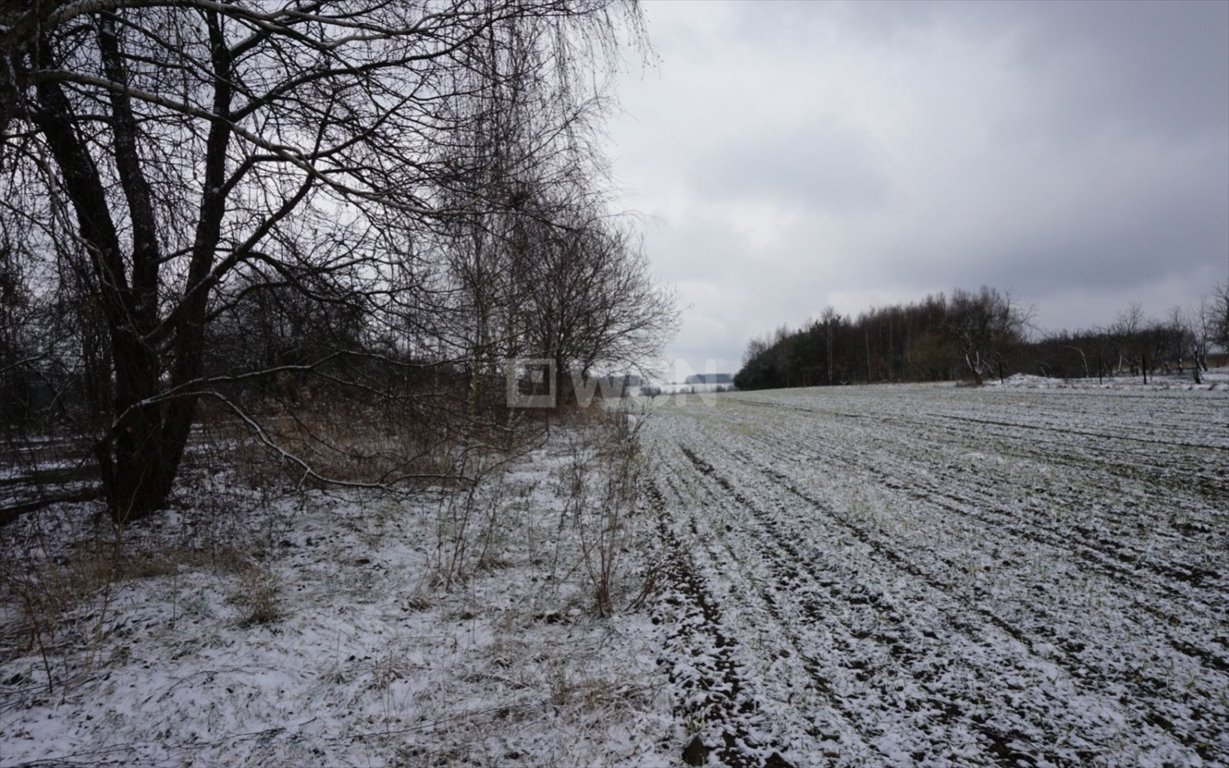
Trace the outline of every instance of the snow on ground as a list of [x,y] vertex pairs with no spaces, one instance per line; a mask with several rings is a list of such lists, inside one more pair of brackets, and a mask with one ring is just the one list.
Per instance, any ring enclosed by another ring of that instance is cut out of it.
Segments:
[[[431,492],[400,500],[365,491],[311,492],[278,498],[238,491],[222,477],[198,478],[196,502],[129,531],[124,547],[135,574],[89,581],[93,553],[110,551],[112,533],[84,504],[25,519],[0,531],[8,563],[51,560],[63,568],[38,582],[46,595],[78,594],[79,603],[38,635],[13,633],[24,612],[10,599],[20,577],[6,585],[0,653],[0,764],[304,766],[462,765],[497,766],[665,765],[675,734],[654,632],[646,612],[626,611],[601,619],[594,612],[593,585],[581,547],[599,540],[588,511],[567,507],[579,466],[592,460],[591,437],[557,430],[551,441],[487,483],[474,499]],[[634,600],[645,576],[644,516],[626,522],[612,597],[617,609]],[[81,540],[73,550],[58,545],[72,534]],[[593,468],[581,482],[595,483]]]
[[664,637],[678,715],[712,752],[709,763],[736,766],[1066,766],[1208,766],[1229,764],[1229,402],[1224,389],[881,386],[759,392],[667,401],[646,422],[646,443],[659,462],[650,493],[662,513],[661,536],[671,554],[663,616],[681,616]]
[[1202,390],[1229,390],[1229,368],[1219,368],[1201,373],[1199,383],[1194,382],[1193,372],[1189,369],[1181,373],[1150,373],[1148,383],[1144,384],[1141,376],[1118,375],[1111,377],[1064,379],[1025,374],[1014,374],[1001,382],[995,380],[987,382],[989,386],[1001,386],[1011,388],[1050,389],[1065,389],[1069,388],[1086,389],[1094,388],[1103,389],[1160,390],[1177,389]]
[[[692,764],[739,766],[1212,766],[1229,764],[1229,390],[1216,377],[1202,388],[1011,380],[1004,386],[899,385],[655,398],[641,419],[643,495],[614,551],[620,557],[613,619],[595,616],[592,568],[605,526],[600,486],[577,484],[577,467],[603,466],[588,442],[565,431],[491,482],[472,500],[438,493],[398,500],[355,492],[263,497],[207,473],[196,481],[198,501],[131,532],[132,572],[93,591],[37,636],[0,635],[0,766],[43,760],[55,765],[343,765],[640,766]],[[9,556],[64,563],[61,575],[40,582],[52,597],[89,577],[91,548],[106,553],[106,528],[69,553],[53,543],[92,529],[78,505],[0,529]],[[627,610],[647,580],[657,585],[643,612]],[[0,626],[13,627],[23,608],[9,600]],[[468,575],[445,588],[450,571]]]

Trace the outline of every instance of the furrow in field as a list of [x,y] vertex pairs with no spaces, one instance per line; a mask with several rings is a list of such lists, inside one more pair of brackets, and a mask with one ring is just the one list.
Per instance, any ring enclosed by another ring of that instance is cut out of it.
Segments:
[[663,570],[667,583],[655,611],[654,622],[665,626],[667,655],[662,661],[670,665],[669,678],[680,693],[675,709],[677,716],[696,731],[702,725],[718,760],[730,768],[792,768],[792,764],[780,756],[779,751],[764,744],[757,701],[744,680],[741,666],[736,657],[740,642],[725,626],[720,605],[694,563],[690,548],[684,546],[665,518],[665,498],[659,488],[653,483],[649,489],[650,502],[656,514],[664,557]]
[[[987,712],[1020,710],[1019,692],[1028,688],[1016,679],[1020,671],[1009,668],[1007,677],[978,688],[973,699],[945,684],[947,680],[986,676],[970,666],[970,659],[993,657],[993,666],[1003,672],[1003,665],[993,649],[1011,640],[984,626],[951,617],[918,616],[934,612],[934,602],[905,585],[884,586],[864,581],[869,569],[850,558],[858,543],[835,541],[847,561],[835,560],[827,555],[831,547],[801,544],[783,531],[779,521],[737,492],[734,498],[754,515],[754,525],[740,528],[757,545],[751,556],[766,563],[779,592],[775,600],[790,606],[791,626],[774,629],[774,633],[789,637],[808,661],[807,671],[827,684],[862,731],[872,736],[893,733],[893,746],[883,746],[884,758],[897,763],[905,754],[914,762],[963,765],[1036,764],[1040,758],[1053,765],[1077,765],[1085,754],[1079,745],[1062,744],[1056,735],[1042,732],[1055,726],[1050,718],[991,718]],[[735,487],[694,454],[690,455],[697,468],[727,491]],[[952,631],[967,637],[968,643],[953,654]],[[909,607],[908,614],[897,608],[897,601]],[[1060,701],[1046,692],[1053,705]]]
[[[1206,551],[1187,531],[1129,543],[1133,526],[1120,509],[1096,509],[1092,524],[1070,522],[1045,506],[1086,502],[1063,475],[1072,468],[1012,454],[1014,436],[1007,430],[985,440],[935,445],[918,419],[861,418],[845,403],[836,408],[751,405],[733,399],[728,406],[668,415],[665,442],[688,447],[683,457],[704,480],[681,480],[702,534],[708,522],[705,558],[734,561],[745,583],[757,575],[771,585],[744,590],[755,605],[732,608],[773,625],[782,645],[812,679],[820,669],[834,679],[806,684],[883,755],[894,745],[960,765],[949,746],[962,738],[981,759],[1100,762],[1130,759],[1212,760],[1229,751],[1226,672],[1224,552]],[[937,659],[964,673],[964,688],[927,690],[910,700],[917,711],[888,702],[925,682]],[[1194,532],[1223,538],[1225,517],[1195,495]],[[940,700],[994,713],[998,720],[989,725],[948,713],[946,722],[934,716]],[[1154,488],[1166,461],[1143,465],[1126,489],[1137,499]],[[950,458],[976,448],[988,456],[976,472],[963,472]],[[1011,683],[1026,680],[1038,700],[1021,705]],[[942,398],[932,397],[925,410],[932,421],[943,423]],[[857,583],[876,599],[836,586]],[[682,477],[677,452],[666,464]],[[851,703],[870,702],[871,715]],[[913,730],[899,718],[911,712]],[[736,603],[736,585],[725,588]]]
[[1229,496],[1229,442],[1218,425],[1229,419],[1223,395],[1184,392],[1179,396],[1109,397],[1084,394],[1055,397],[1050,393],[1038,395],[987,392],[975,397],[939,400],[940,408],[893,412],[888,418],[904,420],[904,430],[935,435],[938,439],[973,445],[990,443],[1005,455],[1036,459],[1047,465],[1069,466],[1084,472],[1094,468],[1112,480],[1145,481],[1158,487],[1196,495],[1221,506]]
[[[1074,508],[1088,510],[1088,503],[1063,494],[1048,494],[1044,476],[1038,481],[1026,476],[1024,485],[1010,473],[964,471],[948,461],[936,461],[926,466],[902,450],[884,450],[889,438],[880,437],[877,451],[859,453],[843,446],[858,440],[842,440],[826,444],[822,456],[812,454],[811,459],[874,473],[888,487],[984,524],[998,536],[1005,532],[1060,549],[1067,549],[1090,564],[1116,577],[1140,581],[1146,593],[1160,593],[1166,601],[1176,600],[1190,609],[1180,613],[1211,618],[1210,627],[1223,626],[1222,618],[1225,575],[1205,565],[1217,546],[1204,546],[1202,555],[1188,553],[1189,539],[1212,527],[1207,523],[1188,523],[1198,529],[1179,537],[1148,530],[1147,552],[1107,533],[1108,524],[1094,519],[1073,523]],[[756,451],[773,457],[773,464],[796,461],[780,453],[780,446],[760,445]],[[1054,508],[1069,510],[1065,517],[1049,513]],[[1179,554],[1164,555],[1176,547]]]
[[1113,490],[1124,481],[1133,482],[1145,479],[1160,491],[1176,491],[1185,495],[1193,492],[1197,498],[1214,503],[1229,498],[1229,476],[1223,471],[1229,458],[1229,447],[1191,443],[1177,437],[1168,442],[1161,438],[1112,437],[1102,434],[984,420],[966,416],[944,415],[929,418],[901,416],[883,417],[884,423],[893,423],[905,433],[924,431],[945,443],[963,444],[972,448],[989,446],[1007,457],[1036,460],[1048,465],[1066,466],[1084,473],[1095,469],[1099,474],[1096,490]]
[[[1014,668],[1002,659],[997,660],[1015,676],[1025,676],[1038,664],[1045,666],[1059,664],[1070,674],[1070,680],[1063,683],[1063,702],[1074,693],[1079,698],[1089,698],[1089,687],[1102,687],[1109,675],[1081,660],[1068,658],[1065,650],[1038,637],[1027,622],[1028,616],[1011,615],[983,608],[981,603],[992,596],[974,590],[970,594],[933,578],[926,569],[903,557],[888,543],[833,510],[830,506],[799,492],[786,478],[776,474],[775,479],[787,489],[842,526],[867,545],[869,552],[882,560],[862,571],[896,567],[926,585],[955,599],[956,603],[947,607],[948,617],[971,613],[1014,639],[1038,659],[1016,663]],[[1214,725],[1210,733],[1182,721],[1175,725],[1175,720],[1189,714],[1181,708],[1177,712],[1159,711],[1144,703],[1138,713],[1127,710],[1116,714],[1134,718],[1136,727],[1156,726],[1177,744],[1203,745],[1220,735]],[[1165,685],[1165,681],[1146,677],[1138,680],[1126,675],[1124,682],[1131,688],[1142,688],[1143,694],[1151,693],[1154,686]],[[1036,757],[1040,745],[1052,743],[1057,734],[1043,732],[1030,740]],[[1044,723],[1033,723],[1033,732],[1054,725],[1054,708],[1047,708],[1048,714]],[[1009,732],[1021,735],[1030,733],[1029,724],[1015,723]],[[920,597],[926,602],[939,605],[943,602],[934,593]],[[1113,701],[1100,701],[1100,707],[1117,707]],[[1036,680],[1032,688],[1037,691],[1047,680]],[[791,530],[798,530],[800,521],[792,521]],[[951,633],[940,627],[940,633],[951,637]]]
[[[921,417],[867,416],[872,426],[868,429],[846,428],[847,438],[824,446],[825,452],[856,466],[886,456],[899,467],[880,467],[888,475],[923,466],[926,471],[920,476],[964,490],[981,489],[996,499],[1010,499],[1018,504],[1059,502],[1059,506],[1073,506],[1079,509],[1084,530],[1056,529],[1054,533],[1085,539],[1091,529],[1106,537],[1107,555],[1148,563],[1166,555],[1152,546],[1146,557],[1129,543],[1143,527],[1153,542],[1173,543],[1174,572],[1196,579],[1211,574],[1197,563],[1183,563],[1189,553],[1181,548],[1194,540],[1202,543],[1203,552],[1229,542],[1229,530],[1222,524],[1229,504],[1229,493],[1220,493],[1210,501],[1190,494],[1187,486],[1175,492],[1150,482],[1124,483],[1122,477],[1106,477],[1092,449],[1093,462],[1065,461],[1066,450],[1058,446],[1029,452],[1026,461],[1016,447],[1025,440],[1006,440],[964,429],[936,438],[931,432],[938,417],[925,421]],[[1229,451],[1209,448],[1204,459],[1225,475],[1229,462]],[[1128,529],[1121,523],[1123,507],[1129,507],[1135,524]],[[916,456],[920,434],[928,437],[922,456]],[[1061,490],[1066,483],[1065,493],[1050,500],[1051,490]],[[976,460],[992,454],[999,464]],[[1030,521],[1030,525],[1045,525],[1050,521],[1040,518]],[[1164,500],[1164,504],[1147,504],[1148,500]],[[800,446],[806,445],[805,437],[799,434]],[[764,448],[781,449],[781,443]]]
[[[995,557],[993,567],[997,572],[993,581],[964,569],[963,573],[952,566],[961,561],[977,566],[980,551],[994,551],[988,540],[974,540],[973,546],[957,550],[954,557],[935,556],[894,559],[965,600],[968,605],[989,606],[984,616],[1032,647],[1039,647],[1078,678],[1096,686],[1115,685],[1145,702],[1158,691],[1172,690],[1175,695],[1157,708],[1144,704],[1140,711],[1147,722],[1159,724],[1181,742],[1202,750],[1225,739],[1224,729],[1218,724],[1227,713],[1221,693],[1228,685],[1223,657],[1200,632],[1183,627],[1174,610],[1160,611],[1151,617],[1141,614],[1135,592],[1116,590],[1108,579],[1098,584],[1077,564],[1064,563],[1062,551],[1044,551],[1047,574],[1031,574]],[[1055,611],[1055,603],[1067,597],[1051,583],[1056,577],[1060,582],[1084,579],[1107,605]],[[863,536],[876,531],[875,545],[888,552],[913,550],[914,542],[895,540],[873,524],[865,528],[849,524]],[[1115,658],[1098,657],[1096,645],[1107,640],[1128,651]],[[1158,655],[1156,645],[1142,646],[1134,641],[1135,637],[1164,638],[1173,651]],[[769,466],[764,470],[795,492],[801,492],[789,479]],[[930,509],[923,513],[932,525],[945,522]],[[744,455],[739,457],[738,466],[757,464]],[[825,506],[804,491],[802,495],[818,506]],[[1032,542],[1034,555],[1038,554],[1038,542]]]
[[[817,752],[838,765],[879,765],[915,759],[938,764],[984,765],[988,754],[982,744],[987,726],[955,718],[963,711],[949,699],[925,692],[914,679],[892,675],[872,658],[881,639],[890,642],[885,655],[899,660],[908,653],[908,645],[899,639],[900,632],[881,631],[874,638],[869,630],[849,630],[849,622],[836,620],[844,612],[864,613],[878,609],[856,595],[843,600],[827,589],[818,589],[787,543],[764,532],[746,513],[755,511],[742,500],[730,507],[728,490],[697,477],[685,484],[701,509],[723,508],[730,535],[695,533],[710,569],[742,572],[741,632],[756,634],[759,657],[748,664],[758,670],[757,684],[777,724],[793,723],[793,751]],[[874,620],[851,622],[870,627]],[[747,535],[757,546],[747,548]],[[703,476],[703,464],[694,464]]]

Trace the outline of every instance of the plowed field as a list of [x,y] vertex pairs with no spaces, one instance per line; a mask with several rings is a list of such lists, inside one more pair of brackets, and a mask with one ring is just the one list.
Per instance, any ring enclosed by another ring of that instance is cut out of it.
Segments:
[[665,654],[678,716],[712,749],[709,765],[1212,765],[1229,761],[1229,399],[1225,391],[961,389],[928,385],[737,393],[658,408],[645,425],[647,448],[656,468],[649,494],[660,524],[668,584],[655,617],[666,633]]

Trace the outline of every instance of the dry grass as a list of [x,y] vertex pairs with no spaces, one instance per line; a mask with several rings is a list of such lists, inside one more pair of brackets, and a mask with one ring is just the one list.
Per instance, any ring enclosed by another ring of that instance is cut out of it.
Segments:
[[542,432],[543,424],[489,405],[469,416],[463,404],[453,403],[427,410],[410,400],[369,402],[365,397],[345,397],[294,402],[263,400],[245,409],[245,414],[261,430],[214,402],[205,420],[213,445],[227,446],[239,480],[249,488],[319,486],[325,481],[395,486],[405,488],[454,483],[466,476],[475,464],[487,464],[507,453],[515,453]]
[[282,617],[280,602],[281,582],[272,572],[256,563],[250,562],[240,571],[238,588],[232,599],[238,605],[245,609],[245,614],[240,622],[241,626],[250,626],[274,623]]
[[[266,436],[282,451],[310,467],[316,475],[337,481],[377,484],[395,482],[406,477],[448,475],[453,461],[453,440],[416,428],[400,419],[357,406],[350,405],[334,409],[319,408],[268,413],[259,420]],[[307,474],[301,464],[274,450],[245,426],[236,422],[234,426],[237,464],[243,474],[242,479],[254,488],[277,477],[298,484]]]
[[0,560],[0,606],[8,606],[0,615],[0,659],[35,651],[41,656],[49,690],[64,676],[53,667],[52,658],[68,658],[61,652],[73,647],[84,651],[86,659],[101,651],[110,630],[114,604],[127,582],[172,576],[189,571],[209,570],[239,576],[244,603],[250,606],[250,622],[255,623],[276,619],[276,582],[255,568],[248,554],[232,544],[214,541],[202,546],[160,542],[155,536],[143,540],[125,539],[124,530],[101,520],[88,529],[88,535],[75,541],[62,541],[64,530],[36,514],[24,520],[20,535],[12,528],[0,532],[0,547],[5,555]]

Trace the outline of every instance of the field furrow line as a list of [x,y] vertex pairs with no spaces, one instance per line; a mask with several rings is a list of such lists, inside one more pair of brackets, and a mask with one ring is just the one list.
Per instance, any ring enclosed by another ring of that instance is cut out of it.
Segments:
[[[1204,717],[1202,712],[1226,714],[1224,705],[1216,700],[1215,691],[1224,689],[1226,683],[1215,662],[1211,662],[1211,683],[1189,693],[1201,695],[1202,709],[1181,704],[1160,709],[1147,703],[1156,691],[1170,687],[1165,679],[1147,673],[1127,662],[1113,667],[1091,663],[1081,658],[1071,645],[1057,645],[1047,641],[1041,623],[1028,613],[1033,596],[1023,589],[1019,593],[1024,600],[1012,613],[1012,619],[984,606],[990,596],[973,589],[971,594],[958,590],[952,582],[941,578],[931,569],[924,569],[918,562],[925,563],[925,557],[916,561],[904,556],[892,545],[834,510],[831,506],[796,486],[790,477],[771,467],[740,455],[741,466],[756,466],[777,483],[819,512],[842,526],[890,564],[955,599],[962,608],[978,615],[1018,641],[1035,656],[1059,663],[1070,675],[1074,685],[1083,690],[1092,690],[1108,685],[1118,686],[1134,694],[1133,698],[1143,703],[1135,718],[1139,727],[1155,726],[1169,734],[1177,743],[1192,747],[1198,752],[1209,752],[1210,746],[1224,741],[1225,734],[1216,717]],[[1193,655],[1199,662],[1205,662],[1206,649],[1198,649]],[[1186,654],[1196,647],[1182,648],[1175,644],[1176,649]],[[725,478],[726,485],[736,484]],[[802,521],[794,521],[795,529]]]

